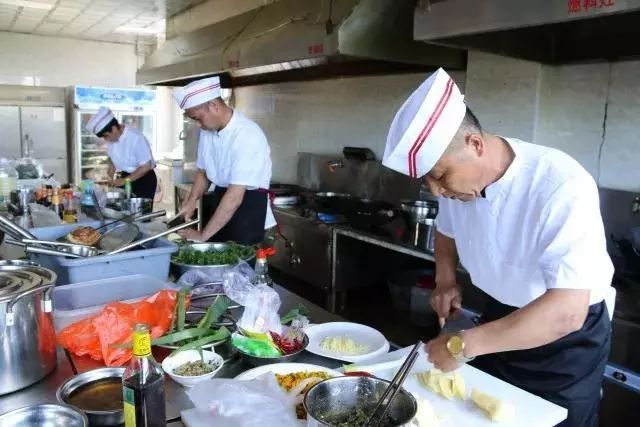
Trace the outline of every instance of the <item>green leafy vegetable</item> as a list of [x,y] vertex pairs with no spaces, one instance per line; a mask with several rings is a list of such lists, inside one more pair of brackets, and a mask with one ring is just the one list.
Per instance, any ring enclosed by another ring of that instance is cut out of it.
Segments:
[[241,245],[233,242],[229,242],[228,247],[223,250],[211,249],[205,251],[201,251],[188,247],[181,247],[177,254],[172,257],[173,261],[181,264],[192,265],[227,265],[234,264],[241,260],[246,260],[252,257],[255,253],[256,248],[252,246]]
[[230,336],[229,330],[225,327],[221,327],[221,328],[212,334],[201,338],[186,344],[173,351],[170,356],[172,356],[180,352],[188,350],[201,348],[203,346],[214,342],[223,340]]
[[218,296],[214,301],[209,307],[206,312],[206,313],[199,322],[197,326],[199,328],[210,328],[213,323],[217,322],[224,312],[228,309],[231,304],[231,302],[229,298],[225,296]]
[[290,323],[296,318],[300,316],[308,316],[309,311],[304,305],[300,304],[298,306],[292,309],[283,316],[281,318],[281,324],[285,325]]

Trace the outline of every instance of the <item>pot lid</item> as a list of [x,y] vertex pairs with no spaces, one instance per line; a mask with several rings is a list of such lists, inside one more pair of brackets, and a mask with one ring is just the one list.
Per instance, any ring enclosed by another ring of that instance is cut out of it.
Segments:
[[33,288],[41,284],[43,280],[40,276],[26,271],[10,271],[12,272],[4,271],[5,272],[0,271],[0,302],[3,302],[12,298],[18,294]]

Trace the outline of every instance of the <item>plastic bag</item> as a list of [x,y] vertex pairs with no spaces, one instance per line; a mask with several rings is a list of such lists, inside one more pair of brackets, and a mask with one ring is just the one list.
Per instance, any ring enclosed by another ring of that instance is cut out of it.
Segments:
[[280,297],[274,289],[266,285],[254,285],[250,282],[253,275],[246,270],[254,271],[245,263],[241,263],[224,275],[223,283],[225,294],[232,300],[245,307],[242,317],[238,321],[237,325],[247,331],[262,334],[271,331],[279,334],[283,331],[278,312],[281,305]]
[[258,380],[245,381],[226,379],[215,379],[199,383],[186,391],[195,408],[182,413],[183,422],[190,427],[210,426],[223,427],[263,427],[267,426],[290,427],[298,427],[305,424],[297,420],[295,413],[295,399],[285,393],[275,380],[274,375],[268,375]]
[[130,360],[132,353],[131,349],[113,347],[114,344],[124,344],[130,342],[133,328],[136,323],[146,323],[150,328],[152,340],[165,334],[170,329],[177,298],[177,292],[165,290],[157,293],[140,302],[129,304],[117,302],[107,304],[99,314],[74,323],[66,327],[59,333],[57,338],[60,345],[78,356],[88,355],[95,360],[103,360],[107,366],[121,366]]

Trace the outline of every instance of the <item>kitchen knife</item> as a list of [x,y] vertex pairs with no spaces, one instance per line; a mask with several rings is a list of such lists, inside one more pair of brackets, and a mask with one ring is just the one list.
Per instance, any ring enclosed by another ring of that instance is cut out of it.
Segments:
[[445,321],[445,322],[441,329],[440,334],[454,334],[463,330],[467,330],[475,327],[479,325],[479,314],[463,308],[455,309]]

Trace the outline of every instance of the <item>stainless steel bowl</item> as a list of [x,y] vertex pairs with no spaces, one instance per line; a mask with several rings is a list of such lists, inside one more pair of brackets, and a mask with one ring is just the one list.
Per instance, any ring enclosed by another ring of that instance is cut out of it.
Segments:
[[[356,408],[362,408],[366,411],[371,412],[381,396],[389,385],[389,381],[371,377],[350,377],[346,376],[328,379],[317,384],[308,391],[304,399],[304,407],[307,413],[307,427],[314,427],[325,426],[334,427],[336,421],[341,422],[354,413]],[[388,413],[395,422],[392,427],[406,426],[415,416],[417,411],[417,403],[414,397],[404,389],[400,389],[390,408]]]
[[240,356],[240,358],[250,365],[255,366],[255,367],[277,363],[286,363],[293,362],[299,358],[309,345],[309,338],[305,333],[303,343],[303,347],[299,350],[293,353],[277,357],[261,357],[250,355],[241,351],[241,350],[232,345],[237,352]]
[[121,205],[124,210],[129,212],[130,215],[135,213],[142,214],[151,213],[153,204],[153,200],[145,198],[132,198],[128,199],[121,200]]
[[[94,382],[112,378],[119,378],[121,381],[126,368],[101,368],[85,372],[77,375],[68,380],[59,387],[56,393],[57,400],[62,403],[68,404],[67,400],[75,390]],[[123,409],[107,411],[96,411],[86,410],[79,408],[87,417],[92,426],[109,426],[124,424],[124,416]]]
[[68,405],[50,404],[42,404],[20,408],[0,415],[0,426],[22,427],[45,426],[84,427],[89,426],[89,422],[86,416],[74,407]]
[[53,271],[47,268],[45,268],[32,261],[20,260],[0,260],[0,271],[19,271],[21,270],[30,272],[36,274],[42,278],[44,285],[55,284],[57,280],[57,274]]
[[438,210],[438,200],[401,200],[401,212],[405,219],[409,224],[411,226],[416,223],[424,221],[426,219],[433,219],[437,216]]
[[[175,262],[172,257],[171,262],[171,271],[174,276],[178,278],[188,271],[193,270],[206,270],[211,272],[211,276],[217,277],[221,277],[225,270],[229,269],[234,264],[218,265],[202,265],[186,264]],[[180,247],[180,249],[187,248],[196,250],[202,252],[206,252],[212,249],[218,251],[224,251],[229,247],[229,243],[190,243]],[[255,253],[253,255],[242,261],[250,263],[255,259]]]

